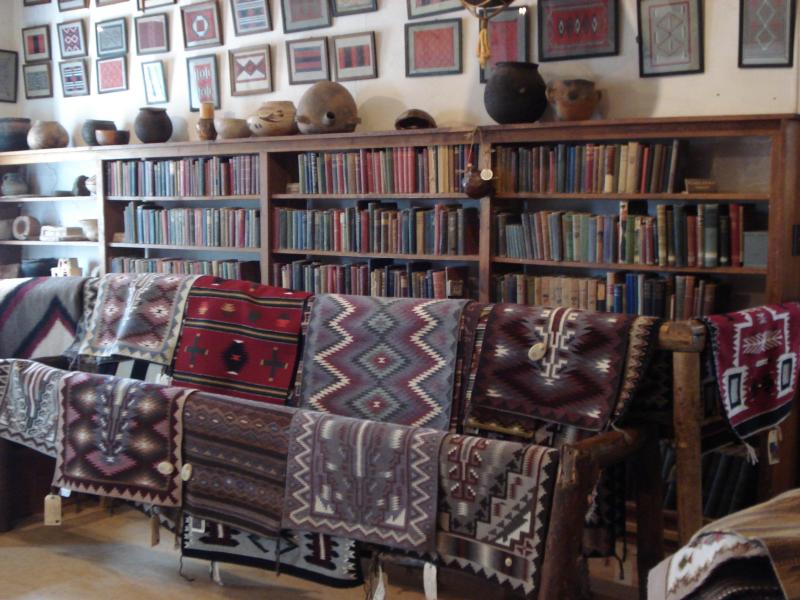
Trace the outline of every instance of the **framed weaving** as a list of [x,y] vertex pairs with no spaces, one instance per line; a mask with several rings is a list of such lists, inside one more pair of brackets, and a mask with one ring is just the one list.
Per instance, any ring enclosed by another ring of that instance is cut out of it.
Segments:
[[144,11],[152,9],[171,5],[176,3],[178,0],[137,0],[137,7],[140,11]]
[[538,4],[538,26],[539,54],[538,58],[540,62],[614,55],[618,54],[618,11],[617,0],[541,0]]
[[18,53],[13,51],[0,50],[0,102],[6,102],[15,103],[17,99]]
[[296,84],[311,83],[330,79],[330,71],[327,50],[327,38],[322,37],[309,39],[286,41],[290,84]]
[[190,111],[195,112],[200,111],[200,105],[204,102],[213,102],[215,109],[220,109],[220,100],[216,55],[205,55],[187,58],[187,66],[190,97]]
[[143,55],[169,52],[169,38],[168,15],[165,13],[151,15],[144,15],[135,18],[136,47],[137,55]]
[[335,16],[344,16],[368,12],[372,12],[377,10],[377,0],[333,0],[333,10]]
[[66,11],[87,8],[89,4],[89,0],[58,0],[58,5],[59,11]]
[[271,62],[270,49],[268,45],[264,45],[232,50],[228,51],[229,61],[231,96],[242,96],[272,92]]
[[284,32],[287,33],[329,27],[332,22],[330,9],[328,0],[281,0]]
[[101,7],[115,4],[119,4],[124,2],[128,2],[130,0],[96,0],[96,5],[97,7]]
[[449,20],[432,21],[417,23],[407,23],[405,27],[406,77],[413,77],[452,74],[462,73],[461,23],[461,19],[447,19]]
[[702,7],[699,0],[640,0],[637,5],[638,12],[640,77],[647,77],[697,73],[704,72]]
[[23,77],[25,88],[26,99],[51,98],[53,94],[51,64],[47,62],[23,66]]
[[50,0],[24,0],[23,2],[23,6],[33,6],[43,4],[48,4],[52,1]]
[[128,90],[127,64],[125,55],[113,58],[101,59],[96,60],[96,65],[98,88],[98,93],[108,93]]
[[793,67],[794,34],[796,7],[796,0],[740,0],[739,44],[738,65],[742,68]]
[[459,0],[407,0],[407,10],[409,19],[413,19],[424,18],[433,15],[459,10],[464,7]]
[[157,60],[142,63],[143,82],[145,93],[145,99],[147,104],[159,104],[168,102],[168,95],[163,61]]
[[507,8],[488,21],[488,31],[490,50],[490,58],[486,67],[480,69],[480,83],[486,82],[491,74],[494,66],[499,62],[511,61],[528,62],[529,48],[528,16],[527,11],[516,8]]
[[76,59],[78,60],[62,61],[59,65],[62,90],[64,97],[82,96],[89,95],[90,92],[85,59]]
[[23,45],[23,56],[26,63],[50,60],[51,56],[50,39],[50,30],[48,25],[41,25],[22,29]]
[[374,78],[378,77],[375,47],[375,32],[366,33],[338,36],[333,37],[333,60],[336,81],[348,81]]
[[115,56],[121,54],[126,54],[128,50],[127,39],[127,22],[125,17],[100,22],[95,24],[96,40],[96,49],[98,57]]
[[239,36],[271,31],[271,18],[268,1],[266,0],[230,0],[234,26],[235,34]]
[[185,49],[195,49],[221,45],[223,41],[217,0],[211,0],[181,7],[184,42]]
[[83,20],[58,23],[57,28],[60,53],[62,59],[81,57],[88,56]]

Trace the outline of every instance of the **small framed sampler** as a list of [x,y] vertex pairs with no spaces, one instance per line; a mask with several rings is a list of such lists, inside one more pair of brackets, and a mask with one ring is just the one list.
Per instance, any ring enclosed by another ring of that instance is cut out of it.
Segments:
[[210,0],[181,7],[184,42],[185,49],[193,49],[217,46],[223,43],[218,4],[216,0]]
[[96,49],[98,57],[114,56],[127,53],[128,49],[127,40],[127,22],[125,17],[99,22],[95,24],[96,38]]
[[142,55],[162,53],[169,51],[169,39],[168,16],[166,13],[143,15],[135,18],[136,47],[137,55]]
[[233,49],[228,52],[229,60],[230,83],[232,96],[242,96],[272,92],[272,79],[270,47],[266,45]]
[[16,103],[17,99],[18,61],[18,53],[14,51],[0,50],[0,102]]
[[448,19],[444,20],[415,23],[407,23],[405,27],[406,41],[406,77],[412,77],[452,74],[462,73],[461,19]]
[[482,83],[487,81],[492,72],[492,68],[499,62],[512,61],[527,62],[529,55],[528,11],[512,7],[504,10],[488,21],[488,31],[490,50],[490,57],[486,68],[480,68],[480,79]]
[[268,1],[266,0],[230,0],[234,26],[235,34],[239,36],[271,31],[271,18]]
[[335,77],[337,81],[346,81],[375,78],[377,77],[377,69],[375,47],[375,36],[373,31],[364,33],[338,36],[333,37],[333,61],[335,69]]
[[31,6],[43,4],[48,4],[52,1],[50,0],[24,0],[23,5],[26,6]]
[[98,93],[108,93],[122,91],[128,90],[127,64],[125,55],[117,57],[97,60],[96,65],[98,88]]
[[152,9],[170,5],[175,4],[178,0],[137,0],[137,8],[141,11],[151,10]]
[[794,36],[796,7],[796,0],[740,0],[739,67],[743,68],[774,67],[793,67]]
[[646,77],[686,74],[703,72],[703,31],[702,8],[700,0],[641,0],[637,3],[639,34],[639,55],[640,77]]
[[464,8],[460,0],[407,0],[407,10],[409,19],[425,18],[432,15],[455,11]]
[[216,55],[206,55],[187,58],[188,79],[190,98],[190,111],[195,112],[200,111],[200,105],[204,102],[213,102],[215,109],[220,109],[220,100]]
[[618,54],[618,11],[617,0],[540,0],[538,4],[538,58],[539,62],[607,56]]
[[322,28],[330,26],[332,22],[330,9],[328,0],[281,0],[283,20],[284,32],[288,33],[313,29]]
[[356,14],[377,11],[377,0],[333,0],[333,8],[335,16],[346,16]]
[[50,30],[48,25],[41,25],[22,29],[24,59],[26,63],[51,60],[50,35]]
[[58,0],[58,5],[59,11],[66,11],[87,8],[89,4],[89,0]]
[[58,37],[61,59],[83,57],[88,55],[83,20],[77,20],[57,24]]
[[96,0],[96,5],[97,7],[101,7],[114,4],[119,4],[124,2],[128,2],[130,0]]
[[327,50],[327,41],[325,37],[286,41],[290,85],[310,83],[330,79],[330,71]]
[[142,63],[143,82],[145,91],[145,97],[147,105],[164,103],[168,102],[168,96],[163,61],[157,60]]
[[26,99],[51,98],[53,93],[51,65],[48,61],[44,63],[25,65],[23,67],[23,77]]
[[90,94],[86,63],[84,59],[77,59],[75,60],[64,61],[59,64],[62,89],[64,97],[83,96]]

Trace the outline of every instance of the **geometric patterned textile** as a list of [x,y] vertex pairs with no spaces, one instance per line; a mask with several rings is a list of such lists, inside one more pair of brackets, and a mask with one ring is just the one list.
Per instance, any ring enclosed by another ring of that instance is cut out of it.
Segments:
[[558,461],[558,451],[540,446],[451,434],[446,437],[439,454],[441,491],[437,553],[446,565],[457,566],[528,594],[538,589],[541,566],[547,534]]
[[101,280],[95,307],[79,347],[79,354],[103,358],[115,355],[142,359],[165,365],[170,365],[177,344],[186,301],[192,284],[198,276],[151,274],[107,274]]
[[71,373],[62,380],[62,403],[58,429],[58,455],[53,485],[81,492],[149,503],[159,506],[175,507],[181,504],[182,433],[181,428],[183,404],[191,390],[144,383],[133,380],[85,373]]
[[52,457],[57,456],[57,428],[59,409],[59,388],[61,380],[68,372],[46,366],[32,361],[22,360],[0,360],[0,437],[23,445]]
[[423,552],[434,548],[440,444],[446,433],[434,430],[359,420],[302,410],[295,415],[292,424],[283,526],[290,529],[337,535],[393,548]]
[[302,373],[297,385],[300,407],[345,416],[417,427],[448,428],[453,399],[457,352],[462,312],[468,301],[384,298],[344,295],[324,294],[315,297],[305,338]]
[[800,303],[788,303],[781,305],[767,305],[723,315],[715,315],[703,318],[710,331],[710,345],[723,407],[729,423],[737,435],[743,440],[758,432],[776,427],[790,413],[798,385],[798,354],[800,350]]
[[246,532],[266,536],[277,536],[280,530],[285,484],[290,425],[295,409],[199,392],[195,392],[186,401],[183,414],[184,446],[183,462],[191,465],[191,476],[184,484],[184,510],[195,517],[216,521]]
[[646,384],[650,383],[650,390],[653,386],[651,382],[655,377],[653,362],[653,357],[656,352],[659,329],[662,319],[646,316],[637,316],[631,326],[629,341],[623,376],[618,400],[610,423],[614,423],[623,416],[634,403],[638,405]]
[[299,352],[300,328],[304,307],[309,294],[244,281],[223,280],[208,276],[197,279],[189,293],[178,347],[175,354],[173,377],[174,384],[216,393],[285,405],[293,380]]

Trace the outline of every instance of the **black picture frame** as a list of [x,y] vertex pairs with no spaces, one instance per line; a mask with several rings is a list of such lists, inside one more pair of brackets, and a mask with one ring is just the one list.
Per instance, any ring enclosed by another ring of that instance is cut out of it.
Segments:
[[[96,59],[95,66],[97,85],[98,94],[114,93],[129,90],[129,82],[127,56],[125,55],[117,55],[119,56],[108,57]],[[101,77],[102,64],[113,61],[122,61],[123,87],[117,88],[109,88],[103,85]]]
[[287,21],[288,10],[287,6],[292,0],[281,0],[281,9],[284,33],[292,33],[330,27],[332,24],[332,7],[327,0],[319,0],[320,5],[325,11],[325,18],[316,23],[304,26],[295,26]]
[[637,34],[639,65],[639,74],[640,78],[677,76],[682,75],[704,73],[704,25],[703,6],[701,0],[688,0],[689,3],[694,6],[698,16],[697,21],[698,39],[696,45],[698,49],[698,68],[679,71],[645,72],[645,40],[642,34],[643,29],[642,6],[654,0],[637,0]]
[[[286,49],[286,58],[289,81],[290,85],[298,85],[330,80],[331,78],[331,68],[327,37],[323,37],[291,40],[285,41]],[[292,67],[293,45],[313,43],[319,46],[320,50],[320,57],[324,68],[319,69],[320,76],[302,80],[299,80]]]
[[191,56],[186,58],[187,72],[187,81],[189,88],[189,103],[191,112],[199,112],[201,101],[199,97],[197,99],[198,101],[195,107],[192,90],[193,87],[192,80],[192,63],[207,60],[212,67],[213,77],[214,93],[215,97],[214,102],[215,111],[221,109],[221,100],[219,80],[219,72],[216,54],[206,54],[208,55]]
[[[170,34],[168,13],[159,13],[149,15],[145,14],[134,17],[134,31],[136,39],[136,52],[137,56],[144,56],[156,54],[167,53],[170,51]],[[140,42],[139,25],[141,21],[147,20],[156,19],[162,21],[165,35],[165,45],[164,49],[142,51]]]
[[239,37],[261,33],[269,32],[273,30],[273,23],[269,0],[259,0],[264,4],[266,19],[266,26],[246,31],[240,30],[239,21],[237,18],[237,2],[241,0],[230,0],[231,18],[233,22],[235,36]]
[[19,53],[15,51],[5,50],[0,50],[0,74],[5,70],[9,70],[12,72],[6,74],[8,83],[10,87],[7,93],[3,93],[5,90],[0,89],[0,102],[11,103],[16,103],[18,98]]
[[[125,16],[106,20],[95,23],[95,32],[96,52],[98,58],[108,58],[117,56],[127,54],[129,45],[128,42],[128,34],[127,19]],[[122,31],[122,45],[112,49],[106,49],[101,51],[101,45],[100,41],[101,31],[102,27],[111,27],[109,26],[121,27]]]
[[406,0],[408,20],[422,19],[426,19],[430,17],[459,10],[463,10],[464,7],[459,0],[450,0],[450,4],[445,8],[422,13],[414,13],[414,9],[412,6],[412,0]]
[[787,0],[789,12],[788,27],[788,41],[787,45],[788,53],[788,58],[786,62],[778,62],[746,63],[744,45],[745,39],[744,35],[745,19],[745,4],[746,0],[740,0],[739,5],[739,28],[738,51],[738,67],[743,69],[760,68],[793,68],[795,31],[795,25],[797,9],[796,0]]
[[[454,19],[447,19],[428,21],[405,23],[405,73],[406,77],[420,77],[450,75],[461,74],[463,71],[463,38],[462,21],[459,17]],[[458,65],[451,69],[445,69],[424,73],[412,72],[412,58],[410,54],[411,46],[410,40],[413,30],[424,27],[429,25],[450,26],[455,27],[457,46],[454,57]]]
[[607,0],[608,4],[609,10],[613,12],[612,18],[614,23],[614,30],[609,41],[612,43],[612,49],[607,51],[593,52],[579,52],[575,54],[561,55],[556,56],[552,55],[547,55],[544,47],[545,41],[545,28],[546,24],[545,11],[546,9],[545,4],[549,2],[557,2],[557,0],[540,0],[537,3],[537,50],[538,54],[537,58],[538,62],[551,62],[603,57],[606,56],[615,56],[619,54],[620,25],[619,27],[619,7],[618,0]]
[[[25,96],[27,100],[32,100],[44,98],[53,98],[53,79],[52,64],[49,62],[38,62],[40,63],[27,64],[23,65],[23,81],[25,89]],[[34,69],[44,69],[47,74],[48,80],[48,88],[47,93],[40,95],[31,95],[28,87],[26,75],[28,70],[32,70]]]
[[[515,58],[515,60],[526,62],[530,59],[531,44],[530,41],[530,23],[528,11],[519,11],[517,7],[512,6],[503,10],[499,14],[489,21],[488,27],[491,28],[493,22],[498,22],[495,20],[502,15],[510,14],[513,12],[517,13],[516,18],[521,26],[522,33],[521,38],[523,45],[523,56]],[[479,83],[486,83],[488,80],[487,72],[491,72],[489,66],[485,67],[479,67]],[[489,43],[491,48],[491,29],[489,29],[488,34],[490,36]]]
[[377,4],[377,0],[368,0],[369,6],[352,10],[340,9],[339,4],[340,0],[332,0],[332,4],[333,16],[340,17],[371,12],[377,11],[378,7]]
[[[88,56],[88,44],[86,36],[86,31],[85,24],[83,19],[79,19],[74,21],[66,21],[57,24],[57,38],[61,58],[66,61],[72,59],[84,57]],[[64,47],[64,29],[69,26],[79,26],[82,44],[82,49],[79,53],[71,54],[65,54]]]
[[[376,48],[376,37],[374,31],[346,34],[337,36],[333,36],[330,40],[331,47],[328,55],[332,58],[332,69],[333,79],[338,82],[374,79],[378,77],[377,53]],[[340,70],[338,51],[338,44],[341,40],[367,38],[370,51],[370,56],[372,64],[370,72],[366,74],[354,75],[343,75]]]

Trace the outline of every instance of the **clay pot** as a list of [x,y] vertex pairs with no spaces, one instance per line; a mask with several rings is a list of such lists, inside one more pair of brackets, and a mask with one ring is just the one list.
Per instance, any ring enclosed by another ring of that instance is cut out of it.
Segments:
[[130,136],[130,132],[125,130],[120,131],[116,130],[99,130],[96,131],[96,136],[98,144],[103,146],[108,145],[124,145],[129,143]]
[[347,89],[339,83],[327,81],[322,81],[314,84],[303,95],[299,101],[296,120],[301,133],[306,134],[353,132],[360,121],[357,115],[357,107],[354,99]]
[[31,126],[31,121],[27,118],[0,118],[0,151],[7,151],[24,150],[28,149],[27,136]]
[[271,101],[262,104],[257,111],[246,120],[248,126],[253,136],[273,136],[292,135],[297,133],[297,129],[295,121],[296,110],[294,104],[290,101]]
[[173,129],[171,121],[164,108],[148,107],[141,107],[134,123],[134,130],[138,138],[144,143],[159,143],[166,142],[171,137]]
[[200,118],[195,126],[199,141],[214,141],[217,137],[217,132],[215,128],[214,119],[212,118]]
[[98,241],[98,219],[83,219],[78,221],[78,222],[81,227],[86,238],[90,241]]
[[398,116],[395,121],[395,127],[397,130],[437,128],[437,126],[433,117],[428,113],[419,109],[410,109]]
[[219,139],[231,139],[246,138],[252,136],[246,119],[230,118],[218,118],[214,120],[215,128]]
[[28,146],[32,149],[63,148],[67,146],[69,142],[69,135],[62,125],[55,121],[42,121],[36,120],[28,133],[27,138]]
[[501,124],[533,122],[539,119],[545,111],[547,103],[545,82],[538,71],[538,65],[534,63],[518,62],[500,62],[495,67],[486,85],[484,92],[484,105],[491,118]]
[[486,169],[482,171],[473,168],[467,170],[463,178],[463,188],[465,193],[471,198],[478,199],[491,195],[494,187],[493,180],[493,175],[491,169]]
[[3,175],[2,182],[0,186],[0,191],[3,196],[15,196],[27,194],[29,190],[28,184],[20,173],[10,172]]
[[602,95],[602,91],[596,90],[594,81],[582,79],[574,79],[572,80],[558,80],[548,83],[546,91],[547,100],[553,105],[558,119],[567,121],[584,120],[591,118]]
[[117,130],[114,121],[89,119],[90,120],[85,121],[81,131],[81,135],[85,144],[89,146],[93,146],[98,144],[98,140],[95,133],[99,130]]

